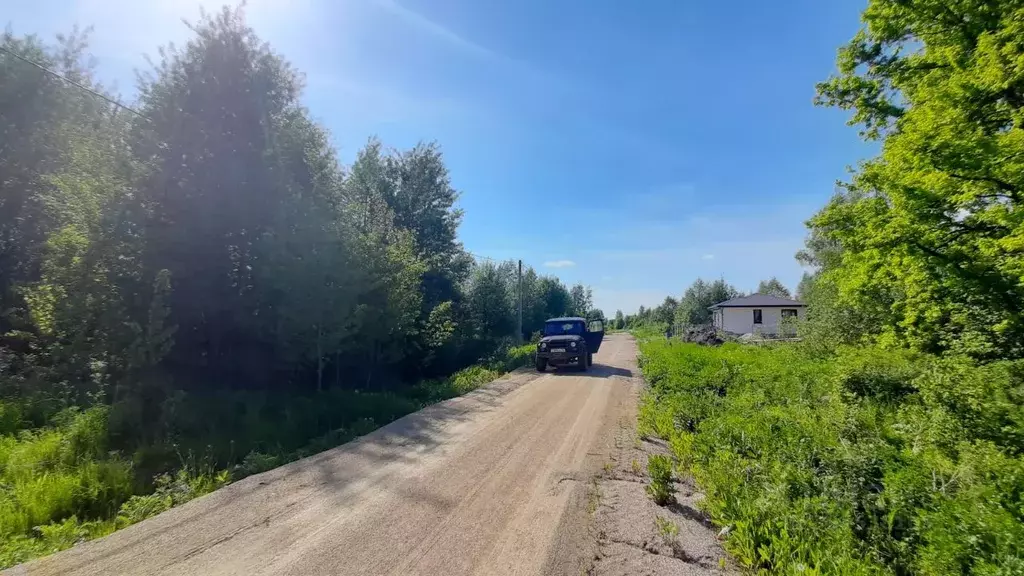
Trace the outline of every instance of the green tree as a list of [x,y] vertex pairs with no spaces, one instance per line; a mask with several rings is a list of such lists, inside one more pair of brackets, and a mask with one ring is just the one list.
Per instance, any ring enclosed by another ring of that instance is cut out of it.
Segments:
[[665,300],[651,312],[653,321],[658,323],[671,324],[675,319],[679,303],[676,299],[670,296],[666,296]]
[[582,284],[576,284],[569,290],[569,313],[575,316],[586,317],[592,307],[592,292],[590,288],[586,287]]
[[471,274],[466,296],[468,303],[471,323],[478,338],[492,342],[514,335],[516,323],[514,308],[514,294],[507,273],[493,263],[485,262],[476,266]]
[[564,316],[572,313],[573,306],[572,297],[569,290],[557,278],[546,276],[541,278],[540,277],[538,290],[539,296],[543,303],[544,309],[543,315],[545,319],[550,318]]
[[839,74],[818,86],[818,103],[853,110],[852,123],[861,125],[866,138],[882,140],[882,155],[863,163],[838,197],[811,220],[812,234],[840,248],[835,265],[822,268],[821,278],[833,285],[839,301],[876,318],[884,342],[903,343],[928,351],[956,350],[982,357],[1020,357],[1024,350],[1024,251],[1021,198],[1024,181],[1024,134],[1020,119],[1024,109],[1024,73],[1018,63],[1024,55],[1024,9],[1017,2],[976,0],[956,3],[872,0],[863,14],[864,27],[838,55]]
[[809,298],[813,290],[816,278],[815,274],[804,272],[802,275],[797,287],[795,297],[798,300],[805,300]]
[[267,268],[277,247],[280,215],[288,212],[293,195],[312,190],[303,186],[306,151],[290,147],[303,141],[290,135],[299,107],[300,82],[295,72],[245,25],[239,12],[226,9],[203,19],[193,27],[197,35],[181,50],[167,50],[153,77],[140,85],[140,106],[150,121],[139,121],[133,144],[136,157],[152,159],[140,185],[139,201],[146,206],[146,265],[171,271],[170,319],[180,328],[169,362],[177,374],[200,385],[197,373],[226,385],[269,387],[275,370],[271,336],[277,315],[260,279],[275,273]]
[[712,319],[712,313],[709,308],[713,305],[740,296],[739,291],[721,279],[709,283],[699,278],[687,288],[676,309],[675,320],[676,324],[709,324]]
[[[120,142],[111,136],[121,124],[115,110],[101,100],[5,52],[0,52],[0,182],[3,188],[0,197],[0,334],[11,329],[30,330],[31,322],[16,285],[39,281],[42,273],[41,260],[51,233],[73,223],[74,219],[88,217],[94,223],[107,197],[122,192],[123,186],[106,187],[94,179],[101,170],[88,168],[88,156],[99,159],[104,167],[109,167],[111,155],[120,154]],[[0,44],[5,50],[36,62],[84,85],[103,92],[103,88],[97,85],[86,62],[87,34],[76,30],[68,35],[60,35],[55,46],[46,46],[34,36],[17,37],[7,29],[0,36]],[[72,184],[83,169],[90,169],[89,190],[78,191]],[[96,141],[109,143],[107,149],[95,145]],[[79,215],[78,208],[88,212]]]
[[767,280],[762,280],[757,287],[756,293],[770,295],[788,299],[792,298],[790,291],[774,276]]
[[613,329],[624,329],[626,324],[624,315],[621,309],[616,311],[612,324]]

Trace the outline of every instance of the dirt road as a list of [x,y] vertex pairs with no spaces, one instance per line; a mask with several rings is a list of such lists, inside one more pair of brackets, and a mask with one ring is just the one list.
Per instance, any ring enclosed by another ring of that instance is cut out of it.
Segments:
[[579,522],[589,479],[603,466],[617,422],[635,400],[635,344],[628,335],[607,336],[590,372],[517,373],[492,383],[468,395],[431,406],[346,445],[242,481],[112,535],[10,570],[13,574],[48,575],[124,574],[143,575],[422,575],[579,573],[578,557],[587,554],[585,522]]

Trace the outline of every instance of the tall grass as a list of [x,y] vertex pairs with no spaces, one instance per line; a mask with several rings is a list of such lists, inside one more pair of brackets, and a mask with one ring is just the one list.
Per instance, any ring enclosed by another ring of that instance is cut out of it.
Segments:
[[848,348],[835,357],[816,357],[798,346],[746,347],[736,344],[713,348],[654,339],[641,343],[641,366],[651,387],[641,403],[640,432],[668,439],[678,466],[691,473],[707,495],[702,504],[717,524],[731,527],[726,545],[748,568],[774,573],[849,574],[1007,575],[1024,573],[1024,363],[1008,361],[979,367],[964,359],[941,359],[873,348]]
[[442,379],[426,381],[397,392],[329,390],[312,397],[275,397],[263,394],[240,394],[177,399],[182,416],[176,423],[175,438],[181,442],[144,446],[128,458],[110,449],[110,438],[119,436],[117,411],[100,405],[83,411],[70,409],[55,415],[45,428],[21,429],[20,406],[0,401],[0,569],[104,535],[215,490],[234,479],[271,469],[284,463],[342,444],[429,404],[467,393],[514,368],[532,363],[533,345],[504,349],[479,365],[471,366]]

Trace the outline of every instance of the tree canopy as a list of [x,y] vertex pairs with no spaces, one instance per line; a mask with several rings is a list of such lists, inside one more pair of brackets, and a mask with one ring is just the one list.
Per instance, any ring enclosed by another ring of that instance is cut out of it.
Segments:
[[792,297],[790,291],[774,276],[767,280],[762,280],[758,285],[755,293],[770,295],[788,299]]
[[866,313],[878,323],[881,341],[906,344],[926,352],[959,351],[981,358],[1020,357],[1024,350],[1024,229],[1021,206],[1024,183],[1024,68],[1019,64],[1024,56],[1024,8],[1014,1],[922,2],[872,0],[863,14],[864,28],[839,53],[839,74],[818,86],[818,103],[849,109],[866,138],[882,141],[882,154],[861,164],[840,193],[809,222],[818,248],[828,245],[832,252],[819,275],[833,288],[840,304]]

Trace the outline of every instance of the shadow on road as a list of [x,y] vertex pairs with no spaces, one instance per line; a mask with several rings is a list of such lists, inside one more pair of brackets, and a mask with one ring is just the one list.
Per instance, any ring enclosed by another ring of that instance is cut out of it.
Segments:
[[575,366],[568,366],[560,368],[553,368],[549,367],[545,372],[558,376],[586,376],[606,378],[619,376],[618,377],[630,378],[634,376],[633,372],[629,369],[597,364],[593,364],[586,372],[579,371]]

